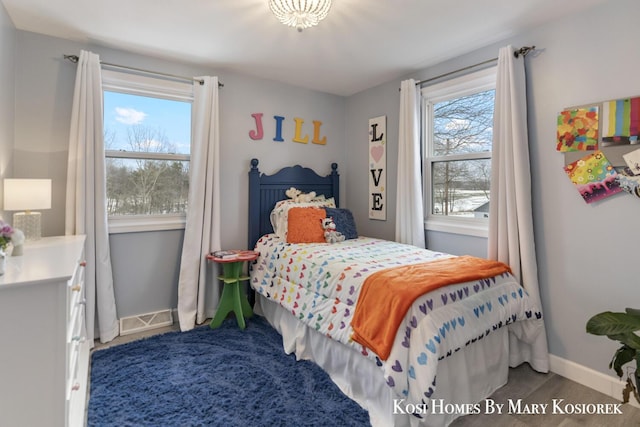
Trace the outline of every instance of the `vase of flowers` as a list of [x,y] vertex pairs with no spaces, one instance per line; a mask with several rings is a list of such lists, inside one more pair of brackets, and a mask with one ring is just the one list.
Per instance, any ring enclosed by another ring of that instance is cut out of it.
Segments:
[[7,246],[11,243],[11,239],[15,230],[11,226],[0,219],[0,275],[4,275],[6,268],[6,252]]

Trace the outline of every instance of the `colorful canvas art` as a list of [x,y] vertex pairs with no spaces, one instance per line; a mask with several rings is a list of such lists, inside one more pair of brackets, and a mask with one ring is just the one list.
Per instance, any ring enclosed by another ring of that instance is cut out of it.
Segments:
[[640,97],[636,97],[604,102],[602,112],[602,146],[632,144],[638,143],[638,137],[640,134]]
[[627,167],[619,167],[621,168],[616,168],[617,174],[616,178],[620,187],[623,191],[627,192],[632,195],[640,198],[640,175],[634,175],[632,171]]
[[640,175],[640,148],[631,152],[622,155],[623,159],[627,165],[630,171],[634,175]]
[[622,190],[617,179],[617,173],[615,169],[600,150],[598,150],[564,167],[565,172],[577,188],[586,203],[592,203],[621,192]]
[[593,107],[565,110],[558,114],[557,123],[557,151],[563,152],[596,150],[598,146],[598,107]]

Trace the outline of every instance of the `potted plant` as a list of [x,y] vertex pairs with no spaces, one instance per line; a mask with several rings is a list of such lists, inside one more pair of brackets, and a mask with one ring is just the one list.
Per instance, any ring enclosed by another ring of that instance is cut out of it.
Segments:
[[635,361],[635,369],[632,374],[627,368],[627,377],[625,389],[623,391],[623,402],[628,403],[631,392],[639,403],[640,401],[640,396],[638,392],[638,387],[640,384],[640,336],[636,335],[635,331],[640,331],[640,309],[625,308],[625,312],[611,312],[609,311],[598,314],[589,319],[586,325],[586,331],[591,334],[598,335],[605,335],[610,339],[622,343],[621,347],[617,349],[609,365],[609,369],[614,369],[617,375],[622,378],[624,373],[622,367],[628,363]]

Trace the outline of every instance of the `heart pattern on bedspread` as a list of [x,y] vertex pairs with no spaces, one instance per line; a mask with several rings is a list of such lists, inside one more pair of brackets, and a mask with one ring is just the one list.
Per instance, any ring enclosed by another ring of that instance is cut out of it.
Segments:
[[381,361],[374,352],[350,339],[353,331],[350,325],[357,304],[360,288],[366,277],[379,270],[407,264],[426,262],[449,255],[387,241],[362,237],[334,244],[289,244],[280,239],[273,233],[259,239],[255,249],[261,255],[251,266],[251,286],[260,294],[280,304],[303,323],[328,337],[351,347],[380,366],[387,384],[394,389],[396,395],[406,399],[408,403],[421,404],[433,394],[438,361],[450,356],[465,347],[483,339],[493,331],[517,321],[541,322],[541,313],[512,275],[507,273],[491,278],[444,287],[418,298],[406,315],[400,327],[390,354],[386,361]]

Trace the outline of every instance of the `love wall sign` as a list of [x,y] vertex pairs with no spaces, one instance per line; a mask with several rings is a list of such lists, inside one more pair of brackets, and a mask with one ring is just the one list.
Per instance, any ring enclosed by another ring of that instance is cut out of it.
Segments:
[[368,146],[369,154],[369,219],[386,220],[386,116],[380,116],[369,120],[369,142]]

